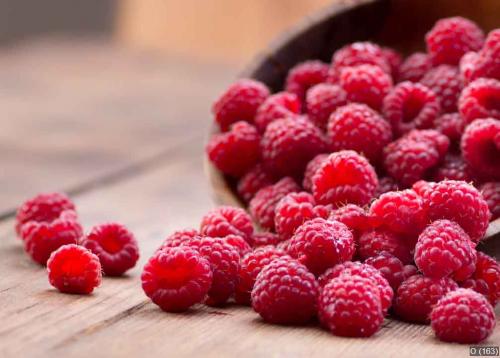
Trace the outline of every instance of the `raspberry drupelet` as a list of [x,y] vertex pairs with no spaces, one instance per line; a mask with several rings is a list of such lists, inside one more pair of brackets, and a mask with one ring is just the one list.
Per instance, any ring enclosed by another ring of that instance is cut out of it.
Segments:
[[278,119],[289,118],[297,118],[301,111],[302,106],[299,97],[293,93],[285,92],[280,92],[269,96],[259,108],[255,117],[255,124],[259,132],[263,133],[269,124]]
[[236,235],[240,236],[249,242],[250,242],[254,230],[251,218],[249,214],[244,209],[230,206],[221,206],[211,210],[203,216],[200,226],[200,232],[202,236],[219,237],[225,237],[229,235]]

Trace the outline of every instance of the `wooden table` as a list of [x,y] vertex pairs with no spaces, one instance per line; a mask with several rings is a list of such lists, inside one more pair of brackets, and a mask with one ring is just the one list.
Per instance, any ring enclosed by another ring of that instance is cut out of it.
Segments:
[[[201,215],[212,206],[209,184],[203,174],[202,156],[204,137],[211,119],[209,111],[211,101],[236,74],[235,68],[127,51],[99,41],[59,40],[29,43],[4,50],[0,55],[0,150],[1,166],[0,184],[3,189],[0,207],[0,357],[72,356],[81,357],[156,356],[171,357],[194,356],[212,357],[231,356],[293,356],[440,356],[468,357],[468,346],[444,344],[434,339],[429,327],[387,320],[380,332],[370,339],[350,339],[335,337],[315,326],[299,327],[284,327],[265,324],[250,308],[233,306],[221,309],[200,306],[184,314],[169,314],[161,311],[146,298],[141,289],[139,277],[143,264],[168,233],[176,229],[197,226]],[[90,296],[65,295],[57,292],[48,283],[45,269],[35,264],[24,254],[21,243],[14,235],[14,208],[24,199],[37,192],[58,189],[72,193],[85,228],[107,220],[121,221],[133,230],[140,242],[141,262],[124,278],[104,278],[102,285]],[[500,328],[497,328],[487,344],[500,344]]]

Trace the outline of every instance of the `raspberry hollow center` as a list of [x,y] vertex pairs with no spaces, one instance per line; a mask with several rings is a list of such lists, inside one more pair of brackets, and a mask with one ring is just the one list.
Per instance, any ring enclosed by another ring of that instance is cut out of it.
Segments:
[[103,236],[104,237],[100,240],[100,244],[103,249],[107,252],[113,254],[118,252],[122,250],[123,246],[123,244],[120,239],[120,237],[117,233],[113,232],[110,232]]
[[424,104],[424,103],[421,98],[418,97],[414,95],[411,95],[406,101],[406,102],[403,108],[403,117],[402,119],[404,123],[408,123],[413,121],[419,114]]

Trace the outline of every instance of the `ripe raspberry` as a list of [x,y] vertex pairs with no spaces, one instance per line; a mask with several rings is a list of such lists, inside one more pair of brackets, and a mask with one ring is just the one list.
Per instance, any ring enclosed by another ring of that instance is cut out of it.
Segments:
[[250,242],[253,232],[253,226],[251,217],[244,209],[230,206],[222,206],[211,210],[203,216],[200,226],[200,233],[205,236],[216,237],[220,237],[222,238],[232,234],[240,236]]
[[244,201],[248,203],[254,196],[259,190],[269,185],[273,184],[273,179],[269,173],[265,170],[262,164],[258,164],[246,173],[239,181],[237,187],[237,191],[239,195]]
[[388,282],[394,291],[398,289],[402,282],[409,278],[417,273],[417,268],[413,265],[404,265],[398,258],[391,254],[387,252],[382,252],[378,255],[373,257],[368,258],[364,263],[372,266],[377,269]]
[[451,17],[438,20],[432,29],[427,33],[425,38],[428,52],[434,65],[446,64],[457,65],[461,57],[466,53],[470,51],[477,51],[482,47],[484,40],[484,35],[481,29],[473,22],[467,19],[460,17]]
[[318,154],[324,152],[327,146],[325,137],[321,131],[305,118],[297,119],[283,119],[277,120],[268,126],[263,136],[261,144],[262,155],[265,168],[271,173],[280,177],[284,176],[301,177],[308,162]]
[[422,198],[428,195],[432,189],[435,184],[434,182],[430,182],[423,180],[421,180],[413,184],[411,189],[415,191]]
[[212,108],[216,121],[219,125],[222,131],[226,131],[232,124],[238,121],[242,121],[253,122],[257,109],[270,94],[269,89],[263,83],[249,79],[242,79],[231,85],[218,99],[214,104]]
[[280,200],[275,209],[275,228],[282,241],[291,238],[297,228],[305,222],[318,217],[318,214],[315,209],[315,201],[311,194],[304,192],[297,193],[290,193]]
[[398,81],[404,81],[419,82],[423,77],[432,67],[432,63],[430,57],[426,53],[416,52],[406,58],[404,62],[400,65]]
[[164,248],[169,248],[183,246],[189,246],[191,242],[195,241],[199,242],[202,238],[202,237],[198,231],[193,229],[187,229],[176,231],[167,237],[164,241],[159,249],[160,250]]
[[387,230],[381,229],[375,229],[363,233],[359,238],[358,243],[357,252],[360,258],[364,260],[378,255],[383,252],[387,252],[393,255],[399,259],[404,263],[408,263],[412,262],[412,256],[410,252],[410,247],[404,243],[402,239],[395,234]]
[[464,343],[472,344],[481,342],[491,335],[495,326],[495,313],[490,303],[481,295],[469,289],[457,289],[439,300],[433,309],[431,315],[431,325],[437,337],[442,341]]
[[319,275],[329,268],[339,263],[350,260],[353,256],[355,251],[355,246],[353,236],[347,226],[337,221],[331,221],[321,218],[317,218],[306,222],[298,228],[288,244],[287,250],[290,255],[306,266],[314,275]]
[[458,68],[448,65],[441,65],[432,69],[422,78],[421,83],[431,89],[437,96],[440,102],[442,111],[446,113],[457,112],[457,101],[463,88],[463,82],[459,72]]
[[460,69],[462,74],[468,81],[472,81],[478,78],[492,78],[500,81],[500,63],[497,61],[500,56],[500,30],[496,29],[489,33],[482,49],[477,53],[472,52],[464,55],[460,63]]
[[341,336],[362,337],[367,337],[372,335],[379,330],[383,322],[384,316],[380,299],[380,293],[375,283],[369,279],[354,275],[355,276],[341,276],[330,281],[320,292],[318,303],[318,312],[319,318],[323,326],[329,329],[333,334]]
[[328,75],[329,65],[317,60],[309,60],[311,61],[306,61],[299,64],[290,69],[287,76],[285,86],[285,90],[298,96],[303,101],[305,100],[306,94],[309,88],[313,87],[315,85],[326,81]]
[[163,310],[169,312],[178,312],[187,310],[194,304],[203,302],[212,284],[212,277],[211,264],[194,249],[187,247],[174,247],[164,249],[156,252],[149,260],[145,266],[141,276],[142,287],[146,295],[157,305]]
[[360,234],[364,231],[370,228],[371,223],[365,210],[357,205],[352,204],[348,204],[338,208],[332,212],[329,218],[331,220],[338,221],[342,223],[348,227],[351,231],[356,241]]
[[318,284],[313,274],[310,273],[305,266],[290,258],[282,257],[274,260],[263,268],[257,276],[255,282],[251,295],[252,307],[264,320],[272,323],[283,324],[301,324],[310,321],[314,316],[316,312],[316,303],[318,295]]
[[326,83],[322,83],[313,87],[307,92],[306,99],[306,108],[309,118],[315,125],[324,130],[326,128],[330,115],[339,107],[347,104],[347,94],[340,86]]
[[384,99],[382,111],[385,117],[391,124],[395,133],[402,134],[414,129],[424,129],[432,127],[441,110],[439,100],[434,92],[427,87],[419,83],[414,83],[406,81],[395,86],[392,90]]
[[274,233],[270,232],[262,232],[260,233],[254,233],[254,234],[251,241],[252,243],[252,247],[257,248],[263,246],[272,245],[274,246],[281,242],[281,241],[278,235]]
[[450,142],[448,138],[444,135],[438,131],[433,129],[429,129],[425,130],[413,130],[406,134],[405,138],[419,142],[428,142],[429,146],[433,146],[438,152],[441,158],[443,158],[447,152],[449,148]]
[[379,185],[377,189],[375,194],[375,198],[379,198],[382,194],[393,191],[397,191],[400,189],[398,184],[394,178],[388,176],[386,177],[379,178]]
[[42,193],[26,201],[18,208],[16,216],[16,223],[15,227],[17,235],[21,236],[21,228],[23,224],[30,221],[43,222],[47,222],[49,223],[60,217],[61,213],[66,210],[76,210],[74,204],[66,194],[54,192],[56,193]]
[[255,117],[255,125],[262,134],[269,124],[278,119],[289,118],[295,118],[301,113],[301,103],[299,97],[292,93],[284,92],[279,92],[269,97],[259,108]]
[[303,188],[309,191],[312,191],[312,179],[317,170],[318,170],[324,161],[328,158],[328,154],[319,154],[313,158],[307,165],[304,174],[303,184]]
[[397,79],[399,76],[399,70],[401,65],[403,61],[401,54],[394,49],[387,47],[383,47],[382,50],[385,58],[390,67],[391,71],[391,75],[393,79]]
[[500,182],[487,182],[482,185],[480,189],[482,195],[488,204],[489,209],[492,215],[490,220],[494,220],[500,217]]
[[255,127],[245,122],[236,122],[231,128],[229,132],[214,135],[206,147],[206,152],[209,158],[217,168],[225,174],[240,177],[253,167],[258,161],[260,157],[260,149],[259,147],[260,137]]
[[353,150],[364,155],[371,163],[376,164],[381,160],[383,148],[392,140],[392,134],[391,127],[387,121],[382,118],[379,114],[364,104],[352,103],[337,109],[331,116],[328,125],[328,136],[330,143],[330,148],[332,151],[347,150]]
[[427,211],[429,219],[433,221],[441,219],[445,219],[453,221],[460,225],[470,237],[472,241],[477,243],[483,238],[489,223],[489,219],[490,215],[487,203],[475,187],[462,181],[445,180],[432,185],[432,189],[424,193],[423,199],[424,207]]
[[458,103],[459,112],[467,123],[470,123],[476,119],[492,117],[490,118],[500,119],[500,106],[497,104],[500,103],[500,80],[481,78],[474,81],[464,88],[460,96]]
[[263,228],[270,230],[274,230],[274,224],[275,210],[276,206],[281,199],[289,193],[298,192],[300,189],[293,179],[286,177],[276,183],[259,190],[249,204],[249,211],[254,220]]
[[68,244],[60,247],[51,254],[47,262],[48,277],[50,284],[61,292],[65,293],[80,294],[90,294],[94,289],[100,285],[101,281],[101,265],[98,257],[84,247],[73,244]]
[[378,186],[378,180],[374,169],[370,164],[367,159],[355,152],[350,150],[346,150],[330,154],[329,156],[317,171],[313,177],[313,185],[312,189],[313,195],[317,203],[321,204],[339,206],[343,204],[351,203],[359,205],[365,205],[372,199]]
[[134,266],[139,258],[139,249],[138,244],[134,236],[127,228],[120,224],[116,223],[106,223],[94,227],[89,234],[85,236],[80,244],[98,256],[104,273],[109,276],[119,276],[123,274],[128,270]]
[[240,236],[231,234],[224,237],[223,238],[223,239],[226,243],[230,245],[238,251],[240,257],[242,257],[248,253],[252,251],[252,249],[248,242]]
[[489,179],[500,179],[500,120],[489,118],[485,119],[479,119],[467,126],[462,137],[461,144],[461,148],[464,160],[471,168],[476,171],[478,175],[483,176]]
[[438,182],[446,179],[453,180],[459,180],[467,182],[472,182],[474,178],[472,172],[465,162],[461,156],[455,155],[447,155],[444,160],[442,164],[435,170],[432,176],[434,181]]
[[477,70],[479,61],[480,61],[480,55],[476,52],[469,52],[463,55],[459,63],[459,70],[465,84],[467,84],[476,79],[482,77],[489,77],[487,76],[480,76]]
[[393,307],[396,315],[405,321],[419,323],[429,323],[429,315],[434,305],[445,295],[449,292],[458,288],[458,286],[452,279],[447,277],[439,279],[426,277],[419,274],[410,277],[401,283],[396,293]]
[[272,246],[263,246],[246,255],[241,261],[241,266],[239,274],[239,280],[235,295],[235,301],[240,304],[245,304],[247,305],[251,303],[251,293],[258,275],[264,267],[271,263],[275,259],[283,257],[289,257],[284,251]]
[[447,113],[437,118],[434,123],[436,130],[447,136],[451,142],[459,143],[462,135],[464,131],[466,124],[462,116],[458,113]]
[[476,269],[472,276],[472,277],[461,283],[461,287],[470,288],[484,295],[494,307],[500,300],[500,264],[493,258],[481,252],[477,252],[477,256]]

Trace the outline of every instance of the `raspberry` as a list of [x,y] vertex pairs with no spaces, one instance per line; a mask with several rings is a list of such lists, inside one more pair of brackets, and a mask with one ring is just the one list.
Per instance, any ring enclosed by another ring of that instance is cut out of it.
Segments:
[[384,316],[380,299],[380,293],[375,283],[371,280],[356,275],[354,276],[341,276],[330,281],[322,290],[319,296],[318,305],[318,312],[319,318],[323,326],[329,329],[333,334],[341,336],[363,337],[367,337],[372,335],[379,330],[383,322]]
[[305,266],[289,258],[282,257],[274,260],[263,268],[257,276],[255,282],[251,295],[252,307],[264,320],[272,323],[283,324],[301,324],[310,321],[314,316],[316,312],[316,303],[318,295],[318,284],[313,274],[310,273]]
[[426,180],[421,180],[413,184],[411,189],[415,191],[422,198],[428,194],[435,184],[436,183],[425,181]]
[[119,276],[123,274],[128,270],[134,266],[139,258],[139,249],[138,244],[133,234],[125,227],[118,223],[108,223],[95,226],[80,244],[98,256],[104,273],[109,276]]
[[270,94],[269,89],[263,83],[249,79],[242,79],[231,85],[218,99],[214,104],[212,108],[216,121],[219,125],[222,131],[226,131],[232,124],[238,121],[242,121],[253,122],[257,109]]
[[489,33],[483,47],[479,53],[472,52],[464,55],[460,63],[460,71],[469,82],[478,78],[493,78],[500,81],[500,63],[497,61],[500,56],[500,30],[496,29]]
[[476,119],[492,117],[490,118],[500,119],[500,80],[481,78],[469,84],[461,93],[458,103],[459,112],[463,117],[466,123],[470,123]]
[[410,248],[395,234],[387,230],[381,229],[375,229],[363,233],[359,238],[357,251],[360,258],[364,260],[378,255],[383,252],[387,252],[393,255],[405,263],[410,263],[412,260],[412,256],[410,253]]
[[431,325],[437,337],[442,341],[464,343],[472,344],[481,342],[491,335],[495,326],[495,313],[490,303],[481,295],[469,289],[457,289],[439,300],[433,309],[431,315]]
[[66,194],[54,192],[56,193],[42,193],[26,201],[18,208],[16,216],[16,223],[15,227],[17,235],[21,236],[21,229],[22,225],[29,221],[44,222],[50,223],[60,217],[61,213],[66,210],[76,210],[74,204]]
[[379,178],[379,185],[376,191],[375,197],[377,198],[381,196],[382,194],[393,191],[397,191],[399,190],[399,186],[397,182],[396,182],[394,178],[388,176],[386,177]]
[[252,249],[248,242],[240,236],[231,234],[224,237],[223,238],[226,243],[230,245],[238,251],[240,257],[242,257],[251,251],[252,251]]
[[488,204],[489,209],[492,215],[490,220],[494,220],[500,217],[500,182],[487,182],[482,185],[480,189],[482,195]]
[[307,92],[306,101],[306,107],[309,118],[315,125],[324,130],[326,128],[328,120],[331,114],[339,107],[347,104],[347,94],[340,86],[326,83],[322,83],[313,87]]
[[382,111],[385,117],[391,124],[395,133],[403,134],[413,129],[423,129],[432,127],[435,119],[437,118],[441,110],[439,100],[434,92],[422,84],[405,81],[395,86],[392,90],[384,99]]
[[427,211],[429,219],[433,221],[441,219],[445,219],[453,221],[460,225],[470,237],[472,241],[477,243],[483,238],[489,223],[489,219],[490,215],[487,203],[482,197],[479,191],[473,186],[461,181],[445,180],[432,185],[432,189],[425,192],[423,198],[424,207]]
[[461,148],[464,160],[468,165],[480,175],[484,176],[490,179],[500,179],[500,120],[489,118],[487,119],[479,119],[467,126],[462,137],[461,144]]
[[375,171],[366,158],[351,150],[347,150],[330,154],[313,176],[313,185],[312,189],[313,195],[317,203],[322,204],[331,204],[337,206],[344,204],[351,203],[359,205],[365,205],[372,199],[378,186],[378,180]]
[[398,81],[407,81],[416,82],[420,81],[423,77],[432,67],[432,63],[430,58],[426,53],[416,52],[406,58],[404,62],[400,65]]
[[398,258],[391,254],[387,252],[382,252],[376,256],[368,258],[364,263],[372,266],[378,270],[382,275],[389,283],[393,290],[397,290],[403,281],[416,274],[418,269],[412,265],[404,265]]
[[401,65],[403,61],[401,54],[394,49],[387,47],[383,47],[382,50],[385,58],[391,69],[391,75],[393,79],[397,79],[399,76],[399,70]]
[[303,184],[303,188],[309,191],[313,190],[312,189],[312,179],[317,170],[318,170],[324,161],[328,158],[328,154],[319,154],[313,158],[307,165],[304,174]]
[[275,259],[288,256],[284,251],[272,246],[263,246],[246,255],[241,261],[241,266],[239,274],[239,282],[235,294],[235,299],[238,304],[250,304],[251,300],[251,293],[258,275],[264,267],[271,263]]
[[364,104],[352,103],[337,109],[331,116],[328,125],[328,137],[330,141],[330,147],[332,151],[347,150],[353,150],[364,155],[372,163],[377,164],[381,160],[383,148],[392,140],[392,132],[389,123],[382,118],[379,114]]
[[460,74],[466,84],[478,78],[483,77],[489,77],[487,76],[481,76],[477,73],[477,69],[480,58],[478,52],[468,52],[462,57],[459,63],[459,68]]
[[305,100],[306,94],[309,88],[313,87],[315,85],[326,81],[328,75],[329,65],[317,60],[309,60],[311,61],[306,61],[299,64],[290,69],[287,76],[285,86],[285,90],[298,96],[303,101]]
[[361,65],[354,67],[345,67],[340,70],[339,83],[347,94],[347,98],[349,102],[354,102],[363,103],[376,110],[380,110],[384,98],[392,87],[392,79],[390,75],[382,70],[380,67],[371,65]]
[[253,167],[258,162],[260,155],[260,150],[259,146],[260,138],[255,127],[245,122],[238,122],[232,125],[229,132],[214,135],[206,147],[206,153],[213,164],[221,171],[225,174],[240,177]]
[[252,246],[256,248],[258,247],[270,245],[276,246],[281,241],[278,235],[274,233],[270,232],[264,232],[260,233],[255,233],[252,238]]
[[88,250],[81,246],[74,244],[68,244],[60,247],[51,254],[47,262],[48,277],[50,284],[61,292],[65,293],[80,294],[90,294],[94,289],[100,285],[101,281],[101,265],[98,257]]
[[426,34],[425,38],[428,52],[434,65],[446,64],[453,65],[457,65],[460,59],[466,52],[479,50],[482,46],[484,41],[484,35],[481,29],[473,22],[467,19],[460,17],[452,17],[443,19],[437,21],[432,29]]
[[249,204],[249,211],[256,222],[263,228],[270,230],[274,230],[274,224],[275,210],[276,206],[281,199],[288,194],[294,192],[298,192],[300,189],[293,179],[286,177],[274,184],[259,190]]
[[318,154],[326,151],[326,140],[322,132],[309,121],[303,118],[297,119],[284,119],[276,120],[268,126],[263,136],[261,144],[264,165],[269,172],[278,176],[284,176],[301,177],[308,162]]
[[357,205],[352,204],[348,204],[339,208],[338,208],[332,212],[329,218],[331,220],[339,221],[348,227],[353,233],[355,239],[358,238],[362,231],[369,229],[370,223],[368,216],[365,210]]
[[396,293],[393,308],[398,317],[408,322],[425,323],[429,323],[429,315],[434,305],[445,295],[449,292],[458,288],[458,285],[450,278],[446,277],[441,279],[425,277],[419,274],[410,277],[401,283]]
[[436,129],[448,137],[451,142],[460,142],[461,137],[464,131],[466,124],[462,116],[458,113],[447,113],[437,118],[434,123]]
[[273,179],[267,172],[264,168],[262,164],[258,164],[250,170],[238,181],[237,190],[238,194],[244,201],[248,203],[254,196],[259,190],[269,185],[273,184]]
[[443,162],[434,172],[432,177],[434,181],[438,182],[446,179],[455,180],[459,180],[469,182],[473,182],[473,176],[472,172],[465,162],[461,156],[453,155],[449,155],[445,157]]
[[50,222],[40,221],[30,221],[22,225],[21,233],[25,246],[25,250],[34,261],[42,265],[46,264],[52,252],[56,251],[61,246],[69,244],[77,244],[82,235],[82,228],[77,219],[76,213],[72,210],[62,211],[58,218]]
[[405,138],[419,142],[427,142],[429,145],[434,147],[438,152],[441,158],[443,158],[449,149],[450,143],[449,139],[443,134],[436,130],[430,129],[425,130],[413,130],[406,134]]
[[203,257],[195,250],[188,247],[176,247],[172,248],[166,248],[155,253],[149,260],[145,266],[141,276],[142,287],[146,295],[157,305],[163,310],[169,312],[178,312],[187,310],[194,304],[203,302],[212,284],[212,276],[211,266],[208,260]]
[[477,256],[476,269],[471,278],[468,279],[461,283],[461,287],[470,288],[484,295],[494,307],[500,300],[500,264],[493,258],[481,252],[477,252]]
[[289,118],[295,118],[301,113],[301,103],[299,98],[295,94],[286,92],[279,92],[269,97],[258,109],[255,119],[255,125],[261,133],[264,132],[269,124],[278,119]]
[[183,246],[189,246],[191,242],[195,241],[199,241],[203,238],[198,231],[193,229],[187,229],[176,231],[167,237],[159,249],[176,247]]
[[290,255],[306,266],[314,275],[319,275],[329,268],[339,263],[350,260],[353,256],[355,251],[355,246],[353,236],[347,226],[337,221],[331,221],[321,218],[317,218],[306,222],[298,228],[288,244],[287,250]]
[[458,69],[456,67],[448,65],[441,65],[432,69],[422,78],[421,83],[431,89],[436,94],[439,99],[442,111],[446,113],[457,112],[457,101],[464,85]]
[[238,235],[250,242],[253,232],[253,224],[250,216],[244,209],[230,206],[222,206],[211,210],[203,216],[200,226],[200,233],[205,236],[216,237],[225,237],[229,235]]

